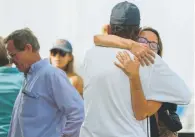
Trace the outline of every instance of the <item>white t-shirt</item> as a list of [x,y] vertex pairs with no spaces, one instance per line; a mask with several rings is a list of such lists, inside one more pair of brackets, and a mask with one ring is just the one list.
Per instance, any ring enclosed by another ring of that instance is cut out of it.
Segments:
[[[114,65],[114,61],[116,61],[116,53],[122,50],[114,48],[94,47],[86,53],[84,60],[83,69],[84,91],[84,95],[85,119],[83,124],[81,128],[80,137],[147,137],[147,120],[137,121],[134,116],[132,108],[131,101],[130,86],[128,77],[118,68]],[[183,81],[172,71],[170,69],[160,57],[156,55],[155,64],[147,67],[140,67],[140,78],[142,83],[142,87],[145,95],[148,100],[156,100],[162,102],[167,102],[179,104],[188,104],[190,100],[190,93],[187,87]],[[148,131],[150,126],[148,122]],[[130,53],[131,57],[133,55]]]

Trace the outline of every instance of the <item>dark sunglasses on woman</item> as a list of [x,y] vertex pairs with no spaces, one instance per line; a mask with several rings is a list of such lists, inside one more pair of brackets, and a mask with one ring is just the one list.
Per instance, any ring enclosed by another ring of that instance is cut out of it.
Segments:
[[63,57],[65,56],[67,52],[64,51],[59,49],[53,49],[52,48],[51,53],[52,56],[56,56],[58,54]]

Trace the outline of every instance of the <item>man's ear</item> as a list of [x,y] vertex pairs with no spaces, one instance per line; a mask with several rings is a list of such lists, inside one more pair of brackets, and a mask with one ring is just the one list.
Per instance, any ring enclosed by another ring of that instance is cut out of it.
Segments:
[[106,26],[108,27],[108,34],[111,34],[111,26],[110,25]]
[[141,28],[140,26],[138,35],[140,35],[142,31],[142,26]]
[[24,49],[25,51],[29,51],[32,52],[33,50],[32,45],[30,44],[26,44]]
[[105,35],[111,34],[111,31],[110,26],[111,25],[107,24],[103,26],[102,29],[102,33]]

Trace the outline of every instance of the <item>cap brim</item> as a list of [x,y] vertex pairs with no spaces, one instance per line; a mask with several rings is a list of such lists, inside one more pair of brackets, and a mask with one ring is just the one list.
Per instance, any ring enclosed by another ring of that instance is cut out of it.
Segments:
[[52,47],[50,50],[50,51],[54,49],[58,49],[63,51],[66,52],[73,52],[68,49],[62,48],[63,47],[54,46],[56,47]]

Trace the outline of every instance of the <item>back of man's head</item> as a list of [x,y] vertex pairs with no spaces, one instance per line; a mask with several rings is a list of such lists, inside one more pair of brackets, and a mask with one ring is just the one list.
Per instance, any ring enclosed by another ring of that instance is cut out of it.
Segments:
[[114,6],[111,13],[110,22],[111,30],[111,34],[119,36],[125,38],[129,38],[135,40],[136,40],[139,32],[140,20],[140,12],[138,8],[135,4],[125,1],[126,2],[121,2]]
[[10,63],[9,60],[8,55],[6,50],[5,45],[3,41],[3,39],[0,35],[0,67],[7,65]]

